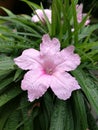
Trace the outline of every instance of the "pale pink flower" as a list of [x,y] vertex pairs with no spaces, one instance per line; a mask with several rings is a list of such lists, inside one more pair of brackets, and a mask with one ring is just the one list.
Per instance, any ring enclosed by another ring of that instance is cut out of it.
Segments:
[[[48,9],[44,9],[44,13],[43,10],[40,9],[35,10],[35,13],[37,14],[32,17],[32,19],[31,19],[33,22],[39,22],[39,21],[42,21],[44,23],[46,22],[46,18],[45,18],[45,15],[46,15],[47,18],[48,18],[49,22],[51,23],[51,10]],[[44,14],[45,13],[45,14]]]
[[32,48],[33,49],[27,49],[23,51],[22,55],[14,59],[15,62],[21,69],[26,70],[30,70],[24,75],[24,79],[22,81],[21,86],[22,90],[26,90],[28,91],[28,95],[29,101],[32,101],[39,98],[40,97],[46,92],[49,87],[50,87],[57,97],[64,100],[68,99],[71,95],[72,91],[79,89],[80,89],[80,87],[76,79],[69,74],[68,72],[76,69],[77,67],[80,63],[80,59],[79,55],[74,53],[74,46],[72,45],[67,47],[60,51],[60,43],[58,39],[56,38],[50,39],[49,35],[48,34],[44,34],[42,38],[42,42],[40,45],[40,51],[37,50]]
[[[82,12],[83,10],[83,4],[78,5],[77,3],[76,7],[77,15],[77,19],[78,23],[81,23],[83,19],[86,15],[87,14]],[[85,25],[88,25],[90,22],[89,16],[85,23]]]

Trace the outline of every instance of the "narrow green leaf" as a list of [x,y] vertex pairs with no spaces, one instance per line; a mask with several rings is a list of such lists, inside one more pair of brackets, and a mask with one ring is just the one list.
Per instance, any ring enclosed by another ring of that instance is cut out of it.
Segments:
[[74,27],[74,44],[77,44],[78,42],[78,28],[77,15],[76,8],[76,4],[74,0],[71,0],[72,9],[73,15]]
[[56,35],[60,33],[61,25],[61,13],[62,1],[58,0],[53,0],[52,7],[52,18],[51,31],[52,36]]
[[4,78],[9,75],[12,71],[13,70],[0,70],[0,80],[4,79],[3,78],[4,76]]
[[[95,25],[91,25],[86,27],[86,26],[81,28],[81,32],[79,34],[79,40],[83,40],[84,38],[92,35],[92,31],[93,32],[98,29],[98,24],[93,24]],[[85,42],[84,40],[83,44]]]
[[48,92],[48,90],[43,97],[42,99],[43,99],[41,103],[41,106],[39,118],[40,122],[40,126],[42,130],[46,130],[49,129],[51,117],[53,110],[53,100],[51,96]]
[[85,52],[89,51],[91,49],[98,49],[98,41],[94,42],[86,43],[84,43],[77,45],[77,48],[79,48]]
[[19,80],[23,71],[24,70],[18,69],[17,68],[15,75],[13,79],[13,81]]
[[26,3],[30,6],[32,10],[35,9],[40,9],[41,7],[37,4],[33,2],[31,2],[27,0],[20,0]]
[[22,92],[20,88],[18,87],[15,87],[11,88],[11,89],[6,91],[4,94],[0,95],[0,107],[7,103],[9,101],[14,98]]
[[2,9],[10,16],[16,17],[15,16],[11,11],[6,8],[2,7],[0,7]]
[[13,81],[13,77],[10,77],[6,78],[4,80],[0,81],[0,93],[2,89],[3,89]]
[[10,70],[14,69],[14,62],[11,57],[6,57],[8,56],[1,55],[0,60],[0,70]]
[[98,83],[95,82],[95,80],[88,76],[86,72],[85,74],[82,69],[81,71],[80,67],[79,69],[77,69],[71,73],[77,78],[77,79],[80,85],[88,100],[98,115]]
[[[30,26],[25,24],[26,19],[25,18],[21,16],[22,18],[20,18],[20,16],[18,16],[13,18],[13,17],[2,17],[2,16],[0,16],[0,19],[6,20],[5,21],[11,21],[13,23],[18,26],[18,29],[20,25],[20,28],[23,28],[25,31],[30,32],[38,36],[38,37],[41,37],[41,35],[39,34],[39,32],[32,28]],[[13,33],[13,36],[16,35]],[[10,34],[8,34],[9,36]],[[19,17],[19,18],[18,17]],[[7,35],[7,34],[6,34]],[[12,34],[11,34],[12,35]],[[17,35],[16,36],[17,36]],[[19,37],[19,36],[18,37]]]
[[63,10],[62,11],[63,15],[62,19],[63,19],[62,25],[63,33],[62,37],[64,37],[64,41],[63,46],[64,47],[70,44],[71,43],[72,35],[71,29],[72,29],[71,21],[73,16],[72,13],[72,9],[68,0],[64,1],[64,2],[62,6]]
[[18,124],[20,121],[20,115],[19,111],[15,110],[16,111],[12,112],[8,118],[4,128],[4,130],[16,130],[16,128]]
[[91,113],[91,111],[88,107],[87,105],[87,116],[89,128],[91,130],[98,130],[98,127],[96,119],[95,119]]
[[86,130],[88,128],[87,117],[85,106],[85,105],[82,93],[80,92],[82,91],[76,91],[73,93],[73,97],[74,103],[73,103],[75,108],[74,108],[76,112],[78,119],[80,122],[80,124],[81,130]]
[[[4,105],[5,106],[0,107],[0,130],[4,130],[5,125],[8,119],[13,112],[14,111],[17,109],[17,103],[19,102],[15,101],[13,101],[9,103]],[[11,122],[10,121],[10,123],[11,123]]]
[[51,96],[48,92],[46,92],[43,98],[44,98],[43,101],[44,99],[43,103],[44,102],[43,104],[45,109],[46,107],[47,114],[50,121],[53,110],[54,106],[52,97]]
[[[23,119],[24,125],[24,130],[31,130],[32,123],[31,116],[32,115],[29,115],[28,105],[28,101],[26,95],[22,97],[20,105]],[[25,107],[22,106],[26,105],[25,106]],[[32,129],[33,129],[33,128],[32,127]]]
[[67,104],[69,103],[58,99],[57,98],[53,113],[51,118],[50,129],[51,130],[73,130],[74,129],[73,124],[73,120],[71,111],[70,107],[71,106]]

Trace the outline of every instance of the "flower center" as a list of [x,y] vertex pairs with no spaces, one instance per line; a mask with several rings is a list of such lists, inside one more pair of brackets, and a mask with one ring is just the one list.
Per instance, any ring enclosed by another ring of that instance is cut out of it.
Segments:
[[54,61],[50,59],[50,55],[49,57],[47,56],[48,57],[43,57],[44,59],[44,63],[43,61],[42,66],[44,74],[48,75],[52,75],[53,74],[55,70],[55,66]]
[[44,72],[49,75],[52,75],[54,71],[53,70],[52,68],[45,68]]

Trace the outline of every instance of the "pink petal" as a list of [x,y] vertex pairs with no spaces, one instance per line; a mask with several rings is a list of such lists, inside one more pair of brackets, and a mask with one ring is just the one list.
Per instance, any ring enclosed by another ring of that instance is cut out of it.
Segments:
[[[88,15],[86,22],[85,21],[85,26],[89,24],[90,24],[90,20]],[[83,13],[83,17],[84,17],[88,14],[85,13]]]
[[90,20],[88,20],[90,19],[86,20],[85,25],[89,25],[90,24]]
[[78,5],[77,3],[76,8],[76,10],[78,15],[82,14],[83,6],[83,4]]
[[[83,19],[83,16],[86,16],[86,13],[81,12],[83,11],[83,4],[79,4],[81,5],[76,5],[77,17],[78,24],[79,23],[81,23]],[[85,25],[88,25],[90,23],[89,16],[85,23]]]
[[22,81],[21,88],[24,90],[28,90],[28,95],[29,101],[32,101],[39,98],[40,97],[46,92],[49,86],[50,82],[50,76],[46,75],[44,75],[42,70],[38,71],[37,70],[35,71],[28,71],[25,75],[23,80]]
[[83,16],[82,12],[83,8],[83,4],[79,4],[81,5],[76,5],[77,15],[77,20],[79,24],[82,20],[82,16]]
[[65,100],[69,98],[70,98],[72,91],[79,89],[80,89],[80,85],[79,87],[77,80],[69,74],[64,72],[65,73],[59,74],[61,73],[57,73],[53,76],[52,77],[51,85],[50,86],[53,91],[58,98]]
[[44,10],[44,11],[50,23],[51,23],[51,14],[52,14],[51,10],[47,9]]
[[37,15],[34,15],[31,19],[31,21],[37,23],[35,22],[39,22],[39,19]]
[[33,86],[33,83],[39,79],[43,74],[42,70],[37,70],[39,71],[35,70],[33,71],[32,70],[28,71],[24,76],[24,80],[23,78],[21,85],[22,90],[28,90],[32,88],[31,86]]
[[[51,24],[51,10],[47,9],[45,9],[44,8],[44,13],[43,13],[43,10],[39,9],[38,9],[34,12],[37,14],[33,16],[31,20],[34,22],[39,22],[41,20],[44,24],[45,22],[45,15],[47,15],[46,16]],[[45,14],[44,16],[44,14],[45,13]]]
[[40,20],[43,21],[43,13],[41,9],[36,9],[38,10],[35,10],[36,15],[33,16],[31,20],[34,22],[39,22]]
[[41,66],[39,62],[40,58],[39,60],[40,55],[39,51],[38,51],[34,49],[27,49],[23,51],[22,55],[14,59],[15,64],[17,64],[21,69],[25,70],[29,70],[37,68],[41,68],[39,67]]
[[47,91],[47,87],[41,84],[39,84],[39,85],[35,87],[30,90],[28,90],[28,98],[30,102],[34,101],[34,100],[39,98],[43,95],[45,95],[43,94]]
[[60,43],[58,39],[56,38],[50,39],[49,35],[48,34],[44,34],[46,35],[43,35],[42,39],[42,43],[40,45],[40,50],[43,56],[44,55],[46,54],[49,55],[47,54],[52,55],[60,51]]
[[58,65],[57,65],[56,69],[59,71],[63,72],[64,71],[69,71],[77,69],[76,68],[80,63],[80,59],[79,55],[74,53],[73,50],[74,52],[74,45],[73,47],[72,45],[64,49],[60,52],[60,57],[61,55],[60,61],[62,58],[62,62]]
[[82,14],[78,14],[77,17],[78,24],[79,23],[81,23],[82,19]]

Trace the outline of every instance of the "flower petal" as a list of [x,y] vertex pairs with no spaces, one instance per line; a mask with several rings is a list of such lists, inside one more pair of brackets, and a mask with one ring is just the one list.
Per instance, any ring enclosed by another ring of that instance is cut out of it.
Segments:
[[[85,20],[85,26],[89,24],[90,24],[90,20],[88,15],[86,22]],[[87,14],[85,13],[83,13],[83,18],[86,17]]]
[[42,39],[42,43],[40,45],[40,50],[42,55],[43,55],[47,54],[48,56],[48,54],[51,55],[52,55],[60,51],[60,43],[58,39],[56,38],[50,39],[49,35],[48,34],[44,34],[46,35],[43,35]]
[[39,98],[47,91],[47,87],[45,85],[39,84],[39,85],[35,87],[30,90],[28,90],[28,98],[30,102],[34,101],[34,100]]
[[40,57],[39,59],[40,55],[39,51],[38,51],[34,49],[27,49],[23,51],[22,55],[14,59],[15,64],[17,64],[21,69],[26,70],[31,70],[32,68],[32,70],[36,68],[40,68],[40,66],[41,66],[39,62],[40,61]]
[[29,101],[32,101],[39,98],[40,97],[46,92],[49,86],[50,82],[50,76],[45,75],[44,76],[43,71],[39,71],[35,70],[37,71],[28,71],[25,75],[23,80],[22,81],[21,88],[24,90],[28,90],[28,95]]
[[77,16],[77,20],[79,24],[82,20],[82,16],[83,16],[82,12],[83,8],[83,4],[79,4],[81,5],[76,5]]
[[47,9],[44,9],[45,14],[47,17],[50,23],[51,23],[51,14],[52,14],[51,10]]
[[70,71],[76,69],[76,68],[80,63],[80,59],[79,55],[74,53],[73,50],[74,52],[74,45],[73,47],[72,45],[64,49],[60,52],[60,56],[61,58],[59,59],[63,61],[58,65],[57,65],[56,69],[59,71]]
[[[77,19],[78,23],[81,23],[83,19],[84,16],[86,16],[86,13],[83,13],[83,4],[78,5],[77,3],[76,7],[77,15]],[[89,24],[90,23],[89,16],[85,22],[85,26]]]
[[34,15],[31,19],[31,21],[37,23],[35,22],[39,22],[39,19],[37,15]]
[[40,20],[43,21],[43,13],[41,9],[36,9],[38,10],[35,10],[36,15],[33,16],[31,20],[34,22],[39,22]]
[[89,24],[90,24],[90,20],[88,18],[85,23],[85,26]]
[[34,86],[32,84],[40,78],[43,74],[43,72],[41,70],[37,71],[36,70],[34,71],[31,70],[29,71],[24,75],[24,79],[22,81],[21,86],[22,90],[28,90],[32,88],[31,86]]
[[[44,24],[45,22],[45,16],[46,15],[50,23],[51,23],[51,10],[47,9],[45,9],[44,8],[44,13],[43,12],[43,10],[39,9],[35,10],[36,15],[33,16],[31,20],[34,22],[39,22],[41,20]],[[44,16],[44,14],[45,13],[45,14]]]
[[61,74],[60,73],[56,73],[52,78],[51,85],[50,86],[53,91],[58,98],[65,100],[69,98],[70,98],[72,91],[79,89],[80,89],[80,85],[79,87],[77,80],[69,74],[66,72],[65,72]]

